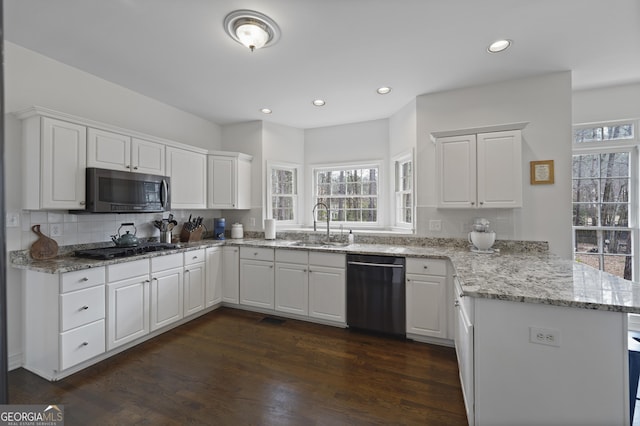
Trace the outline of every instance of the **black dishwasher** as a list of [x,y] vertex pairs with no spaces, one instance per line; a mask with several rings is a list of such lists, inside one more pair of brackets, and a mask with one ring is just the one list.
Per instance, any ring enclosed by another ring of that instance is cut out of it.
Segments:
[[405,259],[402,257],[347,254],[347,323],[350,328],[367,330],[389,334],[404,336],[406,331]]

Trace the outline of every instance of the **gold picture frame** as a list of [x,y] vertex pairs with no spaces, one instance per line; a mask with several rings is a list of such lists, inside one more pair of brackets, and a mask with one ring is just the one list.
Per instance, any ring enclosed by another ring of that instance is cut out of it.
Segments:
[[530,161],[530,181],[531,185],[546,184],[554,184],[554,160],[546,160],[542,161]]

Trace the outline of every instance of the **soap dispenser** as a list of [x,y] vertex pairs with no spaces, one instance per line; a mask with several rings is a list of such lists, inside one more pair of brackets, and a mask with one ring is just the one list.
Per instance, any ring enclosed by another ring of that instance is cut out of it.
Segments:
[[352,231],[353,230],[350,230],[348,236],[348,244],[353,244],[354,242],[354,235]]

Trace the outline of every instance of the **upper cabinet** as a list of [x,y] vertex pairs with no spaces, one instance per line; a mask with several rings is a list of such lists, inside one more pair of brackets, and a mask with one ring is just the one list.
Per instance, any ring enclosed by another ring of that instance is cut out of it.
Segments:
[[171,181],[171,201],[172,209],[207,209],[207,155],[196,152],[175,147],[168,146],[166,149],[166,171]]
[[121,171],[128,170],[133,172],[160,175],[165,175],[165,146],[160,143],[153,142],[108,131],[89,128],[87,146],[87,166]]
[[81,210],[85,208],[85,180],[87,127],[65,121],[31,114],[19,118],[24,118],[23,125],[23,165],[22,169],[24,186],[23,199],[23,208],[35,210],[44,209]]
[[251,166],[252,156],[240,153],[226,152],[216,152],[208,156],[208,188],[207,207],[211,209],[249,209],[251,198]]
[[522,207],[522,184],[521,131],[517,130],[473,134],[436,138],[438,177],[438,208],[511,208]]

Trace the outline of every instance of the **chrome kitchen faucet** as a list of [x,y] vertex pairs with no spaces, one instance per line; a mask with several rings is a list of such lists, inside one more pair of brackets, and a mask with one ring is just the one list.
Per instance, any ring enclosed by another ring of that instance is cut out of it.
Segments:
[[326,221],[327,225],[326,231],[327,241],[328,243],[330,240],[330,209],[325,203],[319,202],[313,207],[312,216],[313,214],[313,227],[314,233],[317,229],[316,213],[316,209],[318,206],[322,206],[326,209],[326,213],[327,219]]

